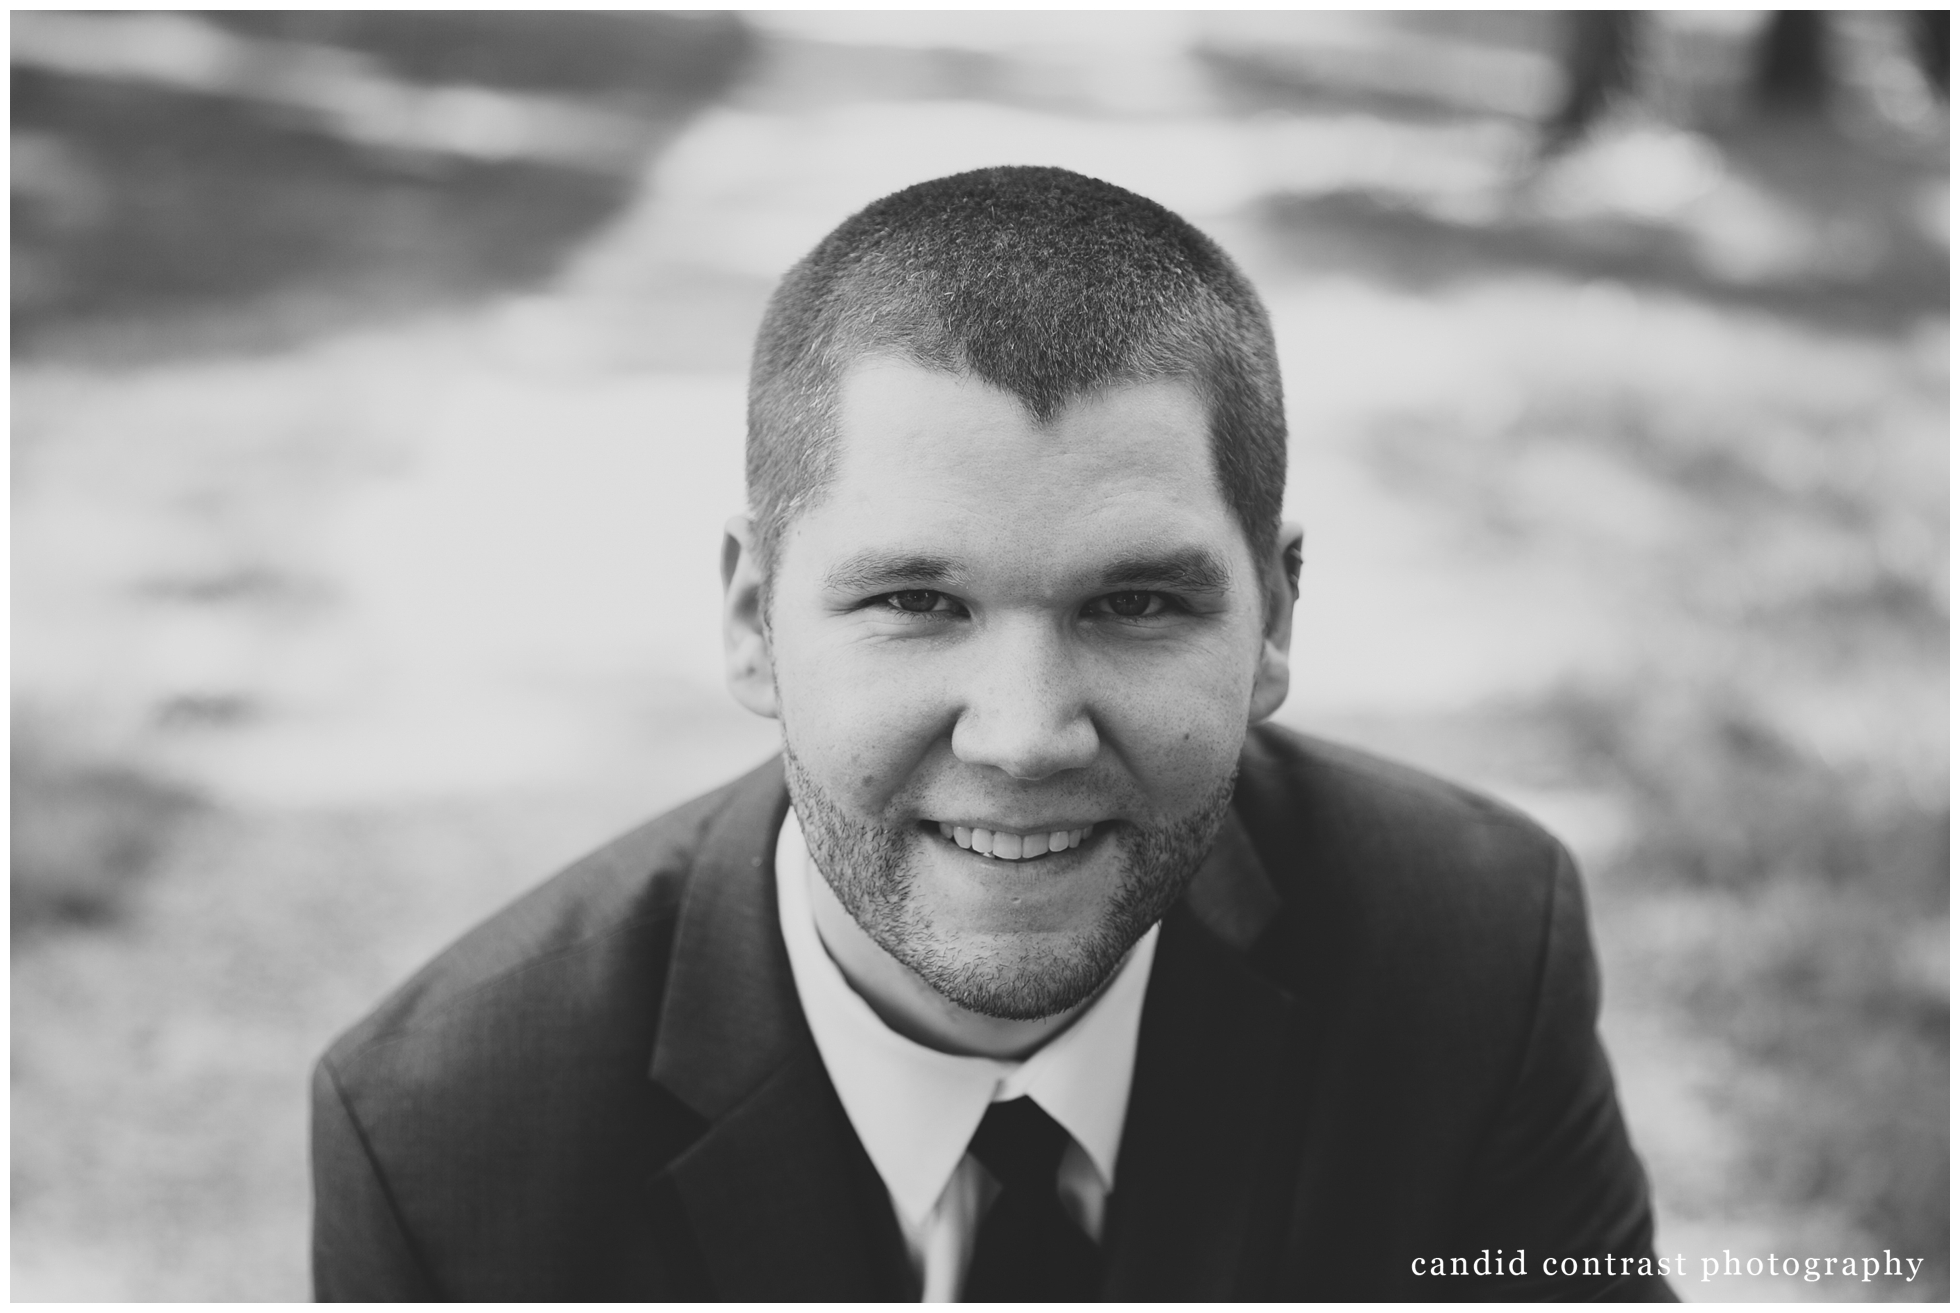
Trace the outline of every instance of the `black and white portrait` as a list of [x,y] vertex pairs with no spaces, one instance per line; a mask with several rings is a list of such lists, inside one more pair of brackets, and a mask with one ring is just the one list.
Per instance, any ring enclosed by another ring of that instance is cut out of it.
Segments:
[[1944,1300],[1949,1296],[1948,29],[1946,11],[41,11],[13,13],[12,1294],[24,1300]]

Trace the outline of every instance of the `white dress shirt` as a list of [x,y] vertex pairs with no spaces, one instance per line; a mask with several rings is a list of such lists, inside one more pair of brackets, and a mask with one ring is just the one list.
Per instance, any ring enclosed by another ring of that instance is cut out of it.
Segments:
[[775,857],[780,921],[799,999],[825,1067],[860,1141],[886,1185],[926,1302],[957,1300],[984,1211],[999,1187],[966,1149],[990,1103],[1028,1096],[1073,1136],[1058,1173],[1062,1205],[1092,1238],[1100,1240],[1105,1204],[1113,1185],[1134,1066],[1142,1004],[1159,932],[1155,925],[1138,941],[1100,996],[1069,1027],[1022,1061],[953,1055],[925,1047],[889,1028],[849,984],[819,938],[811,908],[809,880],[823,878],[815,869],[793,809],[781,828]]

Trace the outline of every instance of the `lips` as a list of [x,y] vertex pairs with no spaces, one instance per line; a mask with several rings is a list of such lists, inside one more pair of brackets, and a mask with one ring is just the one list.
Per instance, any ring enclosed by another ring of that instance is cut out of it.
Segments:
[[943,837],[981,856],[1013,861],[1031,860],[1076,847],[1095,830],[1093,825],[1078,828],[1024,833],[938,822],[938,829]]

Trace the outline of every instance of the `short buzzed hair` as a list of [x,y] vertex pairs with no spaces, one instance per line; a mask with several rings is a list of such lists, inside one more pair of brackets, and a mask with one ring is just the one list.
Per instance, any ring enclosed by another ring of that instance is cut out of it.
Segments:
[[1112,184],[1053,167],[996,167],[923,182],[874,202],[841,224],[786,275],[767,307],[754,352],[749,392],[746,471],[757,553],[765,582],[773,576],[783,536],[795,517],[815,504],[834,474],[838,385],[848,366],[866,357],[893,356],[950,373],[971,375],[1018,396],[1038,423],[1049,423],[1070,400],[1113,385],[1175,377],[1194,386],[1208,406],[1214,472],[1265,580],[1276,542],[1286,469],[1286,436],[1280,380],[1270,322],[1250,284],[1217,245],[1168,209]]

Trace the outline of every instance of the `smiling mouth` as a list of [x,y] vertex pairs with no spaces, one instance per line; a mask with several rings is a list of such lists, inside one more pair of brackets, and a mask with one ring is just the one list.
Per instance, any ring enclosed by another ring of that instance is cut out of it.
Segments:
[[1024,834],[937,822],[941,836],[980,856],[1012,861],[1032,860],[1077,847],[1095,832],[1095,825],[1072,829]]

